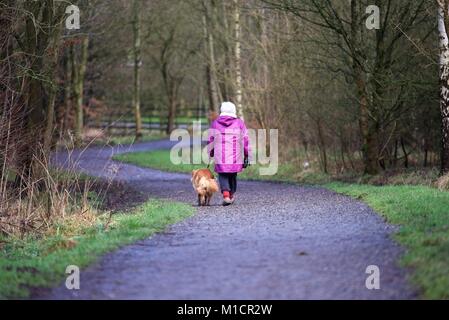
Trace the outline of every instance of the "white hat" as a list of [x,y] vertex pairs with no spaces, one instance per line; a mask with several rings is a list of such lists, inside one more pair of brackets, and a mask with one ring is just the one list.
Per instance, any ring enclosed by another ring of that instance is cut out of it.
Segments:
[[231,102],[223,102],[220,109],[221,113],[220,116],[229,116],[235,118],[237,118],[236,110],[236,106]]

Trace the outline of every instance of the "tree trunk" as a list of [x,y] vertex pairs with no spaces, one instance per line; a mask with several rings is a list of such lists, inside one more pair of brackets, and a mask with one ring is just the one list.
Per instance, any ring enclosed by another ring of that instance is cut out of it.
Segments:
[[27,107],[30,111],[27,116],[26,127],[27,134],[24,138],[30,148],[27,150],[23,164],[24,171],[23,169],[21,173],[24,177],[23,178],[30,176],[36,177],[40,175],[40,166],[39,161],[44,161],[45,157],[43,146],[43,142],[42,135],[46,118],[45,101],[44,103],[45,92],[40,81],[37,79],[29,79],[28,92]]
[[31,12],[30,16],[39,14],[42,6],[42,15],[40,23],[46,26],[39,30],[36,27],[36,21],[31,17],[27,18],[25,29],[25,44],[28,57],[28,62],[30,71],[24,80],[25,86],[25,104],[26,106],[24,122],[26,131],[22,139],[26,145],[26,150],[21,161],[22,169],[16,181],[19,185],[23,185],[26,179],[30,177],[37,178],[41,176],[41,163],[45,163],[46,154],[43,147],[47,110],[48,105],[46,102],[47,96],[42,81],[34,75],[42,74],[44,67],[44,56],[52,31],[50,27],[52,23],[54,11],[54,5],[53,1],[48,0],[39,4],[31,3],[27,4],[27,9]]
[[357,49],[359,45],[358,37],[358,29],[363,27],[360,22],[357,4],[357,0],[351,0],[351,34],[353,62],[353,73],[356,84],[359,103],[359,123],[362,136],[362,150],[364,161],[364,173],[373,175],[377,174],[379,170],[378,165],[378,161],[377,134],[375,126],[371,123],[373,122],[370,118],[368,97],[366,81],[364,77],[363,69],[361,65],[360,56]]
[[403,138],[401,137],[400,141],[401,145],[402,153],[403,151],[404,161],[404,167],[407,168],[409,167],[409,161],[408,157],[409,153],[408,155],[405,145],[405,142]]
[[135,133],[136,141],[142,137],[142,128],[140,92],[141,92],[141,51],[141,19],[140,0],[134,0],[133,5],[133,25],[134,43],[133,47],[134,61],[134,79],[133,102],[133,106],[135,117]]
[[172,95],[173,96],[169,97],[169,107],[168,120],[166,133],[169,134],[172,132],[175,126],[176,108],[176,98]]
[[345,149],[345,145],[343,137],[343,133],[341,131],[340,133],[340,155],[342,162],[343,168],[346,172],[347,168],[347,167],[344,154],[346,147]]
[[[261,31],[261,43],[264,54],[264,57],[261,62],[262,64],[262,77],[264,94],[263,97],[263,102],[265,106],[266,110],[270,110],[270,106],[272,106],[270,99],[271,95],[270,90],[271,89],[270,84],[269,62],[268,51],[269,41],[268,34],[267,25],[265,21],[265,9],[261,9],[260,15],[261,15],[260,23]],[[264,130],[266,127],[265,120],[263,120],[264,126]]]
[[322,128],[321,119],[318,119],[317,122],[318,135],[320,152],[321,156],[323,171],[324,173],[328,174],[328,165],[327,156],[326,145],[324,139],[323,131]]
[[395,139],[394,150],[393,162],[393,166],[395,167],[397,166],[398,154],[398,141],[399,140]]
[[205,43],[207,61],[206,66],[206,79],[208,91],[209,105],[209,112],[216,112],[219,107],[219,103],[217,79],[215,67],[215,63],[214,42],[213,34],[211,26],[211,18],[207,16],[209,15],[207,3],[205,1],[204,5],[205,9],[205,13],[203,17],[203,28]]
[[73,91],[75,108],[75,141],[76,145],[80,145],[82,141],[82,136],[84,125],[83,101],[84,97],[83,91],[84,89],[84,81],[86,70],[88,55],[89,36],[84,36],[81,42],[80,55],[80,60],[78,63],[76,57],[75,52],[71,52],[73,67],[72,72],[74,89],[73,87]]
[[230,32],[230,28],[228,20],[228,12],[226,4],[226,1],[221,1],[222,5],[222,10],[221,15],[223,19],[223,31],[225,39],[224,42],[224,72],[223,70],[224,78],[224,88],[223,92],[225,101],[229,101],[233,95],[232,66],[232,41],[230,41],[231,36]]
[[370,119],[368,103],[366,84],[360,67],[356,65],[354,69],[355,76],[359,101],[360,118],[359,119],[360,130],[362,135],[362,149],[365,169],[364,170],[365,174],[375,175],[379,172],[378,163],[377,130]]
[[441,154],[441,176],[449,172],[449,47],[447,29],[449,17],[448,8],[448,0],[444,0],[442,4],[439,5],[438,14],[439,45],[439,62],[440,66],[439,70],[440,92],[440,109],[442,121],[441,131],[442,129]]
[[46,155],[50,153],[53,137],[54,121],[55,115],[54,117],[55,111],[55,102],[56,98],[57,90],[56,88],[50,88],[50,92],[48,102],[46,118],[46,125],[44,135],[43,150]]
[[53,139],[53,132],[55,120],[55,103],[58,90],[56,82],[57,82],[57,75],[59,56],[59,47],[58,43],[60,34],[60,27],[58,27],[53,37],[53,47],[52,56],[50,60],[50,73],[52,81],[48,88],[49,94],[46,116],[46,126],[44,134],[43,150],[46,155],[50,153],[50,151]]
[[428,157],[429,145],[427,139],[425,138],[423,142],[424,151],[423,160],[423,166],[425,169],[428,165]]
[[234,38],[235,43],[235,47],[234,51],[235,57],[235,82],[236,80],[235,89],[235,95],[237,111],[238,116],[243,119],[242,94],[242,86],[241,63],[241,44],[240,33],[241,33],[239,0],[234,0],[234,21],[235,27],[234,32],[235,40]]
[[72,56],[73,52],[72,46],[71,44],[67,50],[66,48],[66,56],[64,64],[65,69],[64,86],[64,101],[62,114],[60,128],[61,132],[60,133],[60,137],[66,136],[69,126],[68,122],[70,110],[72,109],[73,99],[72,95],[73,81],[72,75],[73,65],[72,67],[73,60]]

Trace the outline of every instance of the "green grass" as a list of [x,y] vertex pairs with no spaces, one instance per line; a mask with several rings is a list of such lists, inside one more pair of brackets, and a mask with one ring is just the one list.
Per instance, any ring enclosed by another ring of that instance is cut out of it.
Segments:
[[[411,268],[412,272],[411,281],[423,292],[423,297],[433,299],[449,299],[449,192],[440,191],[427,185],[396,185],[378,186],[363,184],[352,184],[337,182],[330,182],[331,178],[327,175],[315,173],[298,173],[296,167],[290,164],[280,164],[278,175],[272,176],[258,176],[258,165],[251,167],[238,177],[245,179],[265,179],[312,184],[318,184],[335,191],[364,201],[385,218],[390,223],[402,226],[394,237],[396,241],[406,248],[406,252],[400,262],[402,266]],[[114,157],[118,160],[131,163],[145,167],[150,167],[168,171],[183,172],[189,172],[195,168],[205,167],[202,165],[173,165],[170,160],[169,151],[164,150],[160,151],[124,154]]]
[[[206,168],[205,164],[194,165],[192,164],[184,164],[174,165],[170,159],[170,150],[156,150],[158,151],[129,153],[121,154],[114,156],[114,159],[122,162],[134,164],[143,167],[155,168],[158,169],[171,172],[177,172],[190,173],[193,169]],[[261,176],[259,173],[260,165],[255,164],[250,166],[239,175],[239,179],[272,180],[288,182],[295,182],[300,178],[302,182],[311,184],[327,182],[330,179],[325,175],[317,173],[304,173],[299,176],[293,173],[297,170],[293,164],[283,164],[279,166],[278,171],[275,176]]]
[[[193,209],[185,204],[156,201],[150,201],[139,207],[134,213],[113,214],[109,227],[105,228],[108,219],[104,217],[91,227],[82,229],[81,233],[71,237],[65,236],[64,228],[69,227],[62,225],[58,228],[58,233],[41,239],[31,238],[12,240],[0,239],[0,299],[23,297],[29,296],[29,288],[36,287],[50,287],[56,285],[66,277],[65,270],[68,265],[75,265],[83,268],[95,261],[100,255],[124,245],[129,244],[163,230],[170,224],[174,223],[193,214]],[[66,244],[74,244],[73,248]]]
[[156,150],[158,151],[146,152],[139,152],[114,155],[114,159],[123,162],[135,164],[142,167],[148,167],[157,168],[161,170],[172,172],[191,172],[189,171],[205,166],[203,165],[194,165],[186,164],[174,165],[170,160],[170,152],[167,150]]
[[421,289],[425,298],[432,299],[449,299],[449,194],[427,186],[411,186],[407,185],[392,186],[353,185],[338,183],[326,184],[326,187],[340,193],[363,200],[377,212],[384,216],[389,223],[401,225],[400,229],[395,235],[395,239],[407,249],[401,260],[402,266],[413,268],[412,282]]

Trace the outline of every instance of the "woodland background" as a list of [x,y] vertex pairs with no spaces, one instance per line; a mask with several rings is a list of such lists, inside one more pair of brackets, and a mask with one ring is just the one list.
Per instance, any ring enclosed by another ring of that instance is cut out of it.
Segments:
[[[449,87],[449,0],[60,0],[0,0],[0,298],[28,297],[31,288],[52,287],[62,282],[68,263],[84,267],[106,252],[147,237],[196,212],[192,204],[155,200],[114,179],[97,179],[81,173],[75,158],[85,151],[110,150],[112,146],[167,137],[176,128],[191,129],[194,119],[206,124],[217,116],[222,101],[233,101],[250,129],[279,129],[279,172],[274,176],[259,176],[257,164],[250,167],[238,178],[262,179],[319,185],[365,202],[390,223],[400,226],[394,237],[405,250],[400,264],[412,270],[411,279],[426,298],[449,299],[449,230],[447,210],[449,206]],[[119,154],[112,159],[167,171],[190,172],[193,166],[176,166],[170,162],[168,149],[149,152]],[[368,6],[379,7],[379,29],[366,28],[374,16]],[[71,161],[60,169],[54,160],[60,154]],[[117,162],[110,162],[104,169],[113,174],[120,169]],[[69,29],[74,22],[79,9],[80,29]],[[312,201],[329,201],[318,196]]]
[[[131,132],[137,141],[151,135],[154,128],[167,134],[181,124],[189,127],[195,118],[206,122],[216,116],[221,102],[229,100],[235,103],[250,128],[279,129],[281,160],[294,166],[296,172],[308,170],[336,178],[388,175],[404,171],[428,174],[435,179],[449,171],[449,152],[448,55],[445,28],[447,5],[445,1],[369,0],[334,1],[318,0],[246,0],[221,1],[217,0],[101,0],[55,1],[1,0],[0,5],[0,101],[0,129],[1,201],[6,209],[17,197],[17,190],[37,190],[49,192],[48,165],[51,152],[59,147],[70,149]],[[380,29],[371,31],[366,27],[367,7],[374,4],[380,8]],[[70,13],[65,11],[72,4],[80,9],[80,30],[68,30],[65,23]],[[125,133],[113,128],[126,127]]]

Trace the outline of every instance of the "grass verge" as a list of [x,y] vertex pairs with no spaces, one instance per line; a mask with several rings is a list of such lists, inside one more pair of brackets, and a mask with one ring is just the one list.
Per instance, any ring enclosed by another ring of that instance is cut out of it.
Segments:
[[[274,176],[262,177],[258,175],[258,166],[252,166],[238,177],[245,179],[261,179],[313,184],[318,184],[332,190],[364,201],[377,212],[385,217],[389,223],[400,225],[400,229],[394,237],[400,244],[406,248],[406,252],[400,262],[402,266],[412,268],[413,272],[411,278],[412,283],[420,288],[425,298],[434,299],[449,299],[449,193],[426,185],[412,185],[406,184],[398,185],[376,186],[367,184],[332,182],[329,176],[313,173],[298,173],[294,166],[286,164],[279,167],[278,173]],[[115,157],[117,160],[141,166],[176,172],[189,172],[193,169],[203,167],[205,165],[175,165],[171,163],[169,151],[162,150],[150,152],[122,154]],[[401,177],[405,184],[410,180]]]
[[[189,173],[195,169],[204,168],[205,164],[192,165],[194,164],[184,164],[174,165],[170,159],[170,150],[156,150],[158,151],[144,152],[140,152],[120,154],[114,156],[114,160],[134,164],[139,166],[159,169],[164,171]],[[290,182],[296,182],[299,180],[306,183],[311,184],[329,182],[330,180],[327,175],[310,172],[304,172],[299,175],[294,173],[297,171],[293,164],[286,164],[279,166],[277,174],[273,176],[260,176],[259,173],[260,165],[251,165],[239,175],[239,179],[272,180]]]
[[324,185],[329,189],[364,201],[377,212],[385,217],[390,223],[402,226],[394,236],[397,241],[407,249],[401,260],[401,266],[412,268],[413,272],[411,279],[412,283],[421,288],[424,297],[430,299],[449,299],[449,193],[425,186],[411,186],[407,185],[397,186],[380,186],[332,183]]
[[13,240],[0,239],[0,299],[13,298],[26,298],[30,293],[29,288],[36,287],[50,287],[56,285],[67,276],[65,272],[67,265],[75,265],[79,267],[84,267],[95,261],[100,255],[149,236],[157,232],[163,231],[168,225],[181,220],[193,214],[194,210],[189,206],[184,204],[152,200],[138,207],[135,212],[100,216],[94,223],[87,227],[65,223],[57,226],[55,234],[49,235],[39,239],[31,237]]

